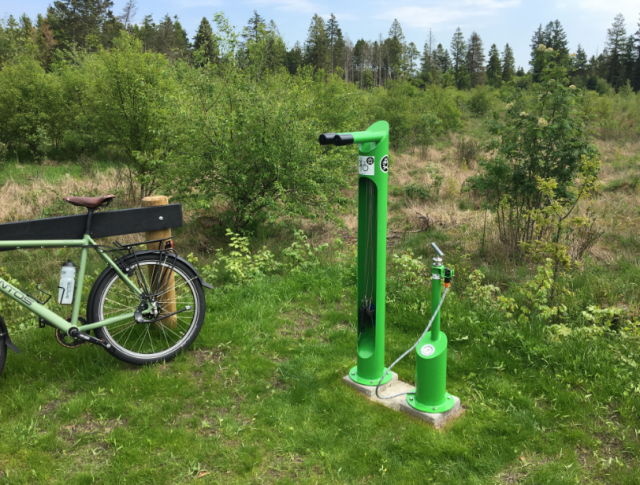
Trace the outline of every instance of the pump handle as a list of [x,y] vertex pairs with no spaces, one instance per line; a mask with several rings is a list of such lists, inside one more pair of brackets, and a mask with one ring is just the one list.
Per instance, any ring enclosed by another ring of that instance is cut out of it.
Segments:
[[354,138],[352,134],[342,134],[330,133],[320,134],[319,141],[320,145],[332,145],[341,146],[350,145],[354,143]]
[[434,249],[438,254],[440,257],[444,257],[444,255],[440,249],[437,246],[433,241],[431,244]]

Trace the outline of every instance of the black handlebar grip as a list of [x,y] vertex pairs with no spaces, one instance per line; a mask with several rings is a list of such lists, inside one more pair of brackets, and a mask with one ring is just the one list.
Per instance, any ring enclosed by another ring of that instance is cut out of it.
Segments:
[[343,134],[341,135],[335,135],[334,140],[334,144],[337,146],[341,146],[350,145],[354,143],[354,139],[353,135],[349,134]]
[[349,134],[344,134],[326,133],[319,136],[319,143],[322,145],[332,145],[341,146],[350,145],[354,143],[354,139],[353,135]]
[[321,134],[319,138],[319,143],[322,145],[330,145],[334,144],[335,137],[338,135],[334,133],[324,133],[326,134]]

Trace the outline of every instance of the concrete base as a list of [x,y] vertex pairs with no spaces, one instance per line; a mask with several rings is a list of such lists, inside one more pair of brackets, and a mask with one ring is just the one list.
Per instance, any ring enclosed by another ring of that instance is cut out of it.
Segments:
[[[464,410],[458,397],[454,396],[454,407],[448,411],[441,413],[428,413],[419,411],[407,404],[406,400],[407,396],[403,395],[390,399],[379,399],[375,394],[376,386],[365,386],[354,382],[348,375],[343,378],[344,383],[361,393],[365,395],[372,401],[383,405],[397,411],[403,411],[432,425],[437,429],[441,428],[451,421],[459,417],[464,414]],[[379,395],[386,396],[404,392],[413,391],[416,387],[399,380],[396,373],[391,372],[392,377],[391,381],[379,387]]]

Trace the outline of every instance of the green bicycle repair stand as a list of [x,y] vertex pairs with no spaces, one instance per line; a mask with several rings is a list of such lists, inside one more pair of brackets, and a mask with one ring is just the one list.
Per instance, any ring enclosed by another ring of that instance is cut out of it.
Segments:
[[[357,363],[343,379],[346,384],[369,397],[373,401],[396,410],[402,410],[439,428],[464,412],[457,397],[447,394],[443,405],[423,410],[408,405],[406,396],[389,399],[378,399],[375,394],[376,386],[386,370],[384,366],[386,279],[387,221],[388,174],[389,166],[389,124],[385,121],[378,121],[363,132],[321,134],[319,140],[320,144],[341,146],[359,144],[358,218],[357,317]],[[397,374],[390,372],[385,377],[378,392],[386,394],[413,391],[414,387],[399,380]],[[444,348],[444,371],[446,374],[446,337],[442,333]],[[423,394],[428,386],[422,386],[416,396]]]

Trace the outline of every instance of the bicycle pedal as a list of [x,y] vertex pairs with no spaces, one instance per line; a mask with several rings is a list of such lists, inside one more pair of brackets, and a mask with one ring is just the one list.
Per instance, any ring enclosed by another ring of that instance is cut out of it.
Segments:
[[108,350],[112,348],[111,344],[107,343],[88,334],[82,332],[75,328],[70,330],[69,335],[75,339],[82,340],[85,342],[88,342],[93,344],[98,345]]

